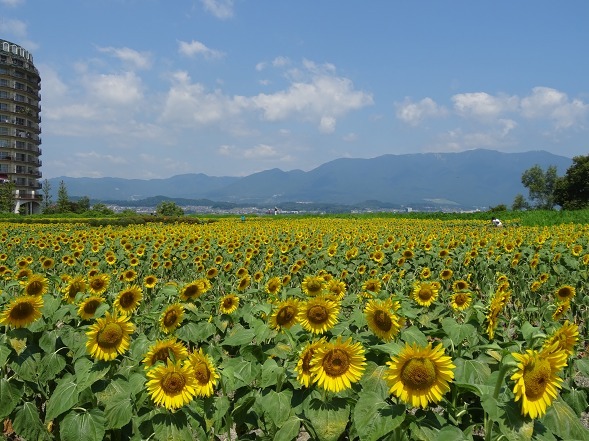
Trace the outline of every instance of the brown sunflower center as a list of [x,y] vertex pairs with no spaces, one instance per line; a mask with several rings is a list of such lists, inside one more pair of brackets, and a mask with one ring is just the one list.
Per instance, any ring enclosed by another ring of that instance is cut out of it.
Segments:
[[302,361],[303,372],[308,374],[309,372],[310,374],[310,363],[312,358],[315,351],[313,349],[309,349],[303,356]]
[[458,294],[454,297],[454,301],[457,306],[462,306],[466,304],[468,300],[468,296],[464,294]]
[[572,297],[572,291],[567,287],[563,287],[558,290],[557,295],[561,300],[565,300],[571,297]]
[[310,293],[315,293],[320,292],[322,288],[322,284],[320,281],[316,280],[310,280],[306,285],[307,289],[309,292]]
[[524,379],[526,397],[531,400],[535,400],[541,398],[550,382],[551,372],[550,363],[546,360],[537,360],[534,364],[524,370],[523,380]]
[[34,312],[34,305],[28,302],[21,302],[14,306],[10,311],[10,315],[11,319],[17,320],[28,319]]
[[288,324],[292,322],[296,315],[296,308],[290,305],[288,305],[283,307],[277,312],[276,321],[278,325],[282,326]]
[[98,345],[102,348],[112,348],[117,347],[123,338],[123,331],[121,327],[118,323],[108,323],[97,335],[97,341]]
[[381,310],[376,310],[373,316],[374,318],[374,323],[377,328],[385,332],[390,330],[392,326],[392,321],[389,314],[385,311]]
[[127,291],[122,294],[119,300],[119,303],[121,307],[125,309],[134,306],[135,302],[135,297],[133,293],[129,291]]
[[[91,281],[91,288],[96,291],[102,290],[105,286],[105,282],[101,279],[95,279]],[[71,291],[72,287],[70,290]]]
[[234,304],[234,299],[232,298],[225,298],[223,301],[223,308],[228,309],[232,308]]
[[83,310],[86,314],[91,314],[93,315],[96,311],[101,302],[95,299],[87,301],[84,305]]
[[194,366],[195,376],[196,380],[201,384],[206,384],[210,381],[211,375],[206,363],[199,363]]
[[40,295],[43,291],[44,286],[42,282],[38,280],[35,280],[30,282],[27,286],[26,290],[27,294],[32,296],[36,296]]
[[[68,291],[68,297],[73,299],[76,295],[78,292],[82,292],[85,288],[82,283],[78,282],[74,282],[69,286]],[[92,288],[96,289],[93,284]]]
[[348,371],[350,364],[350,360],[348,354],[344,351],[340,349],[334,349],[326,353],[322,360],[322,366],[326,374],[332,377],[337,377],[343,374]]
[[195,296],[199,293],[199,289],[198,286],[194,285],[191,285],[187,287],[186,288],[184,292],[184,293],[186,297],[191,297]]
[[166,312],[164,316],[163,323],[165,327],[169,327],[175,325],[178,319],[178,315],[176,311],[175,310],[171,310],[167,312]]
[[322,305],[314,305],[309,308],[307,312],[307,316],[309,321],[315,324],[319,324],[323,323],[327,321],[329,317],[328,311],[326,307]]
[[409,388],[415,390],[420,390],[427,389],[435,383],[436,377],[436,369],[434,363],[428,358],[423,358],[412,358],[403,365],[400,376],[403,384]]
[[166,362],[168,360],[170,348],[168,347],[164,347],[154,352],[151,358],[152,365],[160,361]]
[[186,380],[182,374],[177,372],[168,372],[161,380],[161,387],[166,395],[176,395],[181,393],[185,386]]
[[432,289],[428,287],[423,287],[419,290],[418,295],[418,297],[423,301],[427,301],[431,299],[433,297],[434,293]]

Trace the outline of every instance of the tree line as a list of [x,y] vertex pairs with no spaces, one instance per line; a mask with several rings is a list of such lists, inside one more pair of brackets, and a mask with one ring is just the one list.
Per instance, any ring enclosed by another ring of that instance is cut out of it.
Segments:
[[528,200],[519,193],[515,198],[512,205],[512,210],[538,209],[551,210],[558,206],[565,210],[575,210],[589,207],[589,155],[585,156],[577,156],[573,157],[573,163],[562,177],[558,177],[556,166],[549,166],[545,171],[538,165],[533,166],[522,174],[521,181],[524,187],[528,189]]

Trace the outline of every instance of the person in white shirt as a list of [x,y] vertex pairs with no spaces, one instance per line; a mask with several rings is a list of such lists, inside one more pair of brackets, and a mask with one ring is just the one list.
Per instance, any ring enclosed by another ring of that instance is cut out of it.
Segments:
[[502,222],[498,219],[494,217],[492,219],[492,224],[496,227],[501,227],[503,226]]

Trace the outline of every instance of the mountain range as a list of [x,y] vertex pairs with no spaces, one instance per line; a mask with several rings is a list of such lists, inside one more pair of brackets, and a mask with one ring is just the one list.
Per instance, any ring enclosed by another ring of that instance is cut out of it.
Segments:
[[286,202],[321,203],[353,205],[371,201],[402,206],[453,206],[457,208],[482,208],[503,204],[510,205],[517,194],[528,195],[521,182],[522,173],[537,164],[545,171],[549,166],[556,166],[558,175],[562,176],[572,164],[572,159],[543,151],[531,151],[520,153],[507,153],[483,149],[476,149],[457,153],[443,153],[389,154],[369,159],[340,158],[321,165],[311,171],[270,169],[242,177],[214,177],[200,173],[176,175],[166,179],[87,178],[59,177],[48,179],[53,197],[57,198],[57,191],[62,180],[71,198],[86,196],[95,201],[134,201],[161,196],[191,200],[204,199],[231,203],[274,206]]

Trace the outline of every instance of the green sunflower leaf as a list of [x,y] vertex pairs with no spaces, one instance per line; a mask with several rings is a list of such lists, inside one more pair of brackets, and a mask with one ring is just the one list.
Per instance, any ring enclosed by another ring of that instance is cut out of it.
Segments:
[[392,405],[383,400],[379,394],[372,392],[361,392],[353,411],[352,418],[355,429],[359,436],[363,440],[376,441],[382,437],[389,435],[405,420],[405,406],[401,405]]
[[292,390],[287,390],[289,389],[278,392],[271,390],[259,397],[256,401],[262,408],[264,412],[277,427],[281,427],[281,425],[291,417],[292,409],[291,401],[292,399]]
[[334,397],[325,402],[319,398],[317,393],[309,396],[304,413],[309,420],[314,431],[319,441],[337,441],[345,431],[350,417],[350,407],[345,399]]
[[20,437],[27,440],[42,440],[49,439],[49,435],[39,416],[39,412],[34,402],[26,402],[16,413],[13,422],[13,428],[16,434]]
[[279,429],[274,436],[274,440],[278,441],[287,440],[292,440],[296,439],[300,431],[301,421],[298,417],[294,416],[283,422]]
[[72,374],[68,374],[58,382],[57,386],[53,392],[47,403],[46,411],[45,422],[49,422],[70,409],[78,402],[79,392],[77,389],[77,385]]
[[4,378],[0,379],[0,418],[8,417],[12,412],[19,402],[24,393],[24,389],[22,384],[16,384]]
[[66,415],[60,425],[60,435],[62,441],[78,441],[82,440],[89,441],[103,441],[106,430],[106,420],[102,410],[94,408],[87,411],[80,412],[76,411],[72,411]]
[[551,431],[562,439],[571,440],[589,440],[589,431],[581,422],[579,417],[570,406],[569,407],[559,396],[547,410],[546,414],[542,420],[543,424]]

